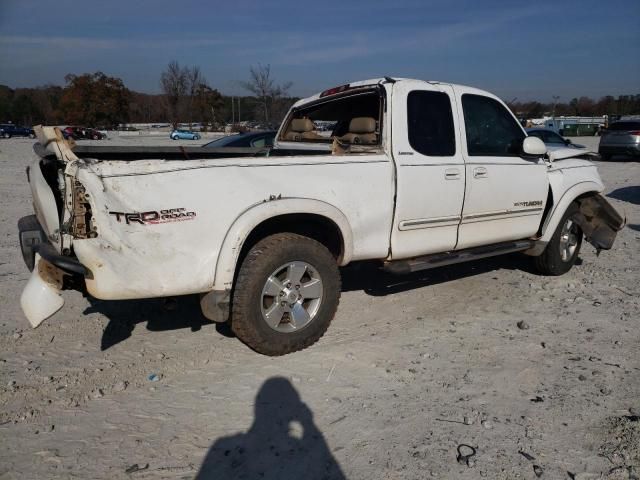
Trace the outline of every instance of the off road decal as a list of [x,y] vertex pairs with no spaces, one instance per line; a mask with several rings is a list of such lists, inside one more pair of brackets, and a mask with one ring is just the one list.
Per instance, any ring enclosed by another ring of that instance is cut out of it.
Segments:
[[157,211],[137,212],[132,213],[109,211],[109,215],[114,215],[118,223],[123,221],[127,224],[136,223],[143,225],[157,224],[193,220],[196,216],[196,212],[192,211],[187,211],[186,208],[174,208]]
[[514,203],[514,207],[540,207],[543,205],[543,201],[539,200],[537,201],[528,201],[518,202]]

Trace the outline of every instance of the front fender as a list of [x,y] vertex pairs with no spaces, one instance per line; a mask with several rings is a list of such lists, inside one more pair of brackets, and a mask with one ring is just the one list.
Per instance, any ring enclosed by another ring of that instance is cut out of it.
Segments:
[[213,290],[220,290],[230,289],[233,283],[237,261],[245,241],[251,232],[261,223],[268,219],[287,214],[315,214],[326,218],[334,222],[340,230],[343,241],[343,252],[341,266],[350,263],[353,253],[353,235],[347,218],[338,208],[328,203],[319,200],[299,198],[283,198],[267,201],[250,207],[237,217],[225,235],[216,264]]
[[543,225],[542,235],[537,241],[545,243],[549,242],[551,238],[569,205],[577,198],[582,195],[589,193],[597,194],[602,191],[603,187],[601,183],[593,181],[585,181],[576,184],[564,192],[560,198],[555,203]]

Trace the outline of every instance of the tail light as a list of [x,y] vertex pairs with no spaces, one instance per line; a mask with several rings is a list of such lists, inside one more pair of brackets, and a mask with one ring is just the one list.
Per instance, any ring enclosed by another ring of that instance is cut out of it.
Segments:
[[640,130],[636,130],[628,132],[630,135],[640,135]]

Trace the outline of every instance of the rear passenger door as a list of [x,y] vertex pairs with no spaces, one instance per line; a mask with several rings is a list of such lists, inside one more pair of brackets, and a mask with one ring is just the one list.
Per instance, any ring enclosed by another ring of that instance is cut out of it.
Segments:
[[547,166],[543,159],[526,159],[521,157],[522,143],[526,135],[515,118],[499,100],[458,86],[458,106],[465,139],[463,150],[465,158],[466,180],[465,198],[458,238],[457,249],[527,238],[536,234],[540,224],[548,194]]
[[392,258],[398,259],[455,249],[464,195],[465,181],[464,159],[461,151],[459,129],[453,89],[447,85],[408,81],[395,83],[393,90],[393,112],[392,151],[397,170],[397,192],[395,216],[391,238]]

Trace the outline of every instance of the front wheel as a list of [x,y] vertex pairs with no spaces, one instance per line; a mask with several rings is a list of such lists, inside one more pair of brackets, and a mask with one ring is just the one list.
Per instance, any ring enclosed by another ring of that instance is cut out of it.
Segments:
[[9,133],[5,132],[3,135],[4,138],[7,139],[11,138],[11,135]]
[[575,220],[579,210],[577,204],[572,203],[568,208],[542,254],[535,258],[535,266],[542,274],[556,276],[561,275],[569,271],[575,263],[578,257],[582,242],[583,232]]
[[310,238],[290,233],[281,233],[264,238],[251,248],[242,263],[234,288],[231,321],[231,328],[240,340],[259,353],[272,356],[278,356],[304,349],[319,340],[326,331],[336,312],[340,296],[340,277],[336,260],[324,245]]

